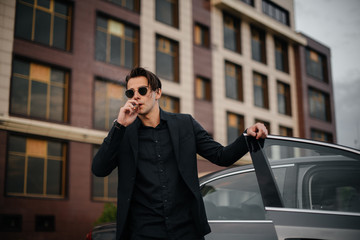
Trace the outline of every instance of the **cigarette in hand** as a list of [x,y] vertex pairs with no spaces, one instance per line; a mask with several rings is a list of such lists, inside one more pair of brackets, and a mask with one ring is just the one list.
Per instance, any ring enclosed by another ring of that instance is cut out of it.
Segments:
[[134,104],[133,105],[133,110],[136,110],[138,107],[138,105]]

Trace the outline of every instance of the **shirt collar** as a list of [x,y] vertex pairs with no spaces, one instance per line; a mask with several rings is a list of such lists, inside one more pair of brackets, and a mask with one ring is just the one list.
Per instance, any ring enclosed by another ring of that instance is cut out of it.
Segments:
[[[160,122],[158,126],[162,124],[167,122],[167,120],[168,120],[165,112],[160,108]],[[140,123],[138,126],[138,128],[142,127],[140,128],[146,127],[146,125],[145,127],[139,117],[137,117]]]

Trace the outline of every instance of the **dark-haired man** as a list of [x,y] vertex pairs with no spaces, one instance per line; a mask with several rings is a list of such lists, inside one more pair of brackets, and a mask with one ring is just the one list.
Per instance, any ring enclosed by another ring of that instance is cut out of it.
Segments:
[[[202,239],[211,231],[206,216],[204,205],[199,187],[196,154],[199,154],[213,163],[222,166],[229,166],[248,152],[244,136],[242,135],[229,145],[225,147],[213,140],[205,130],[189,114],[176,114],[163,111],[159,106],[159,99],[161,95],[161,82],[155,74],[143,68],[135,68],[126,77],[126,94],[128,101],[122,106],[111,130],[93,160],[92,171],[97,176],[104,177],[108,175],[117,167],[118,174],[117,231],[117,239],[146,240],[154,239],[163,240],[167,239],[188,240],[195,240]],[[267,130],[263,124],[258,123],[247,129],[247,134],[259,138],[264,138],[268,135]]]

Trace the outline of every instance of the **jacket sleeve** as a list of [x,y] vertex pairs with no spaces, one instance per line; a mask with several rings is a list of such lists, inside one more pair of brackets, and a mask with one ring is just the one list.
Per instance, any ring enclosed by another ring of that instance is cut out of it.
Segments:
[[196,140],[196,145],[197,153],[201,156],[215,164],[221,166],[229,166],[236,162],[248,152],[248,148],[246,143],[245,136],[242,134],[232,143],[227,146],[224,146],[214,140],[200,124],[196,120],[191,117],[194,132]]
[[117,167],[117,157],[118,149],[123,138],[125,133],[126,128],[124,127],[116,128],[118,127],[113,126],[104,140],[100,148],[93,159],[92,166],[92,171],[94,175],[100,177],[104,177],[110,174],[113,170],[113,169]]

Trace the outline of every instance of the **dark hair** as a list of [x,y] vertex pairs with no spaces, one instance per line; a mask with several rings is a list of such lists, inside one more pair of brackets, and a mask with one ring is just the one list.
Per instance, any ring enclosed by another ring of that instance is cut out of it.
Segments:
[[148,83],[152,90],[155,91],[158,89],[161,89],[161,82],[159,78],[153,73],[141,67],[135,67],[137,68],[133,68],[130,73],[126,76],[125,80],[126,84],[126,88],[127,88],[128,82],[131,78],[140,77],[138,76],[143,76],[148,79]]

